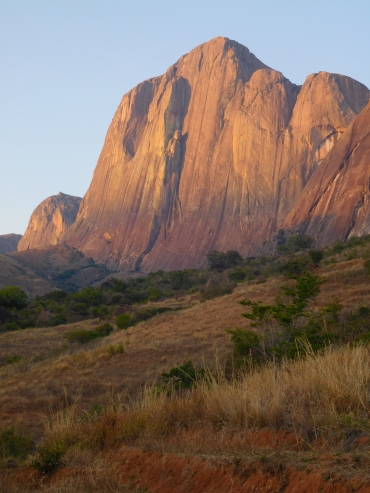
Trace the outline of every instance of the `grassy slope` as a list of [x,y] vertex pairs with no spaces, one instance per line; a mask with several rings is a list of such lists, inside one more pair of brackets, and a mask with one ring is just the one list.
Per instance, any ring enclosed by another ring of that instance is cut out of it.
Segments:
[[[0,423],[10,422],[25,415],[26,411],[35,413],[32,420],[40,420],[40,412],[47,412],[50,406],[58,406],[66,393],[71,396],[79,395],[85,405],[92,405],[105,399],[112,391],[136,395],[145,384],[154,382],[161,373],[190,359],[197,365],[202,366],[204,362],[224,361],[231,356],[232,348],[229,335],[224,332],[227,327],[247,327],[249,322],[240,315],[245,309],[237,303],[246,297],[256,300],[272,301],[279,291],[280,285],[291,282],[284,278],[272,278],[262,285],[254,282],[239,284],[232,294],[201,303],[182,311],[161,314],[125,331],[115,332],[107,338],[82,346],[67,344],[63,336],[66,331],[82,328],[91,328],[101,324],[97,319],[45,329],[29,329],[0,335],[0,363],[4,364],[7,357],[18,356],[21,362],[0,367],[0,378],[4,384],[0,390]],[[370,284],[363,272],[361,260],[352,260],[327,266],[317,270],[325,280],[318,301],[319,306],[331,300],[333,295],[338,296],[347,309],[370,304]],[[123,343],[126,352],[112,356],[109,351],[110,344],[114,346]],[[188,305],[190,300],[184,299],[184,305]]]
[[24,265],[16,259],[4,254],[0,254],[0,289],[9,285],[15,285],[25,291],[27,295],[32,297],[39,293],[41,295],[55,289],[52,283],[36,274],[30,267]]
[[[296,461],[307,461],[320,467],[320,454],[339,443],[347,445],[351,469],[367,467],[369,457],[366,443],[357,448],[361,432],[351,438],[345,434],[366,416],[367,407],[363,405],[369,372],[367,353],[365,349],[357,354],[350,352],[329,356],[323,361],[313,360],[286,367],[280,377],[280,385],[276,387],[276,373],[274,369],[223,387],[217,384],[211,393],[202,389],[200,398],[196,394],[167,403],[147,401],[127,413],[127,408],[114,411],[114,420],[112,446],[123,440],[143,448],[203,455],[243,455],[246,449],[262,449],[264,454],[279,450],[278,442],[289,451],[302,439]],[[256,300],[273,301],[281,285],[291,282],[282,277],[272,278],[261,284],[253,282],[239,284],[233,294],[195,305],[187,310],[159,315],[126,331],[115,332],[107,338],[83,347],[66,346],[63,333],[74,328],[91,328],[99,324],[98,320],[47,329],[32,329],[0,335],[0,361],[13,354],[24,359],[18,363],[0,368],[0,427],[6,424],[26,422],[35,437],[43,433],[43,417],[76,401],[78,405],[86,408],[112,400],[112,395],[121,392],[121,400],[127,394],[136,395],[147,382],[154,382],[160,373],[189,359],[200,365],[218,360],[222,363],[231,355],[231,345],[225,327],[247,327],[249,322],[240,315],[245,309],[236,302],[246,297]],[[333,296],[339,297],[347,311],[362,305],[370,306],[370,284],[363,270],[363,262],[360,258],[327,265],[315,272],[325,279],[317,303],[318,307],[332,300]],[[78,406],[71,405],[68,419],[54,422],[52,435],[73,436],[72,442],[88,436],[94,426],[78,425],[78,416],[72,416]],[[266,426],[283,430],[296,431],[300,438],[293,433],[293,444],[273,431],[270,439],[257,443],[252,431]],[[123,354],[111,355],[109,347],[121,343],[126,347]],[[135,432],[122,433],[122,423],[131,422]],[[330,430],[326,436],[314,433],[320,428]],[[137,433],[138,410],[140,427],[145,431]],[[181,426],[173,428],[173,415]],[[354,423],[342,422],[348,419],[348,410]],[[153,434],[159,422],[162,428]],[[191,425],[191,416],[198,426]],[[170,433],[163,432],[167,425]],[[289,406],[293,402],[294,414]],[[357,378],[361,373],[363,380]]]

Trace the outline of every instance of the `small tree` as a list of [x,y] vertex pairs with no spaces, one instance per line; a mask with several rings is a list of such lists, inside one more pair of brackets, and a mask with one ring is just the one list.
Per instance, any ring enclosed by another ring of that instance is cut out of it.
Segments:
[[26,293],[21,289],[15,286],[7,286],[0,290],[0,306],[10,309],[14,308],[15,309],[19,310],[26,307],[28,299]]
[[311,236],[304,234],[295,234],[290,236],[289,236],[286,241],[285,246],[288,250],[295,252],[302,250],[311,248],[313,246],[314,242],[313,238]]
[[298,340],[307,340],[314,350],[319,350],[337,337],[329,332],[322,333],[322,312],[316,316],[310,307],[311,302],[315,299],[319,292],[321,282],[317,276],[306,273],[296,278],[295,287],[281,287],[284,299],[278,297],[275,304],[265,304],[261,301],[254,302],[250,300],[244,300],[240,302],[242,305],[250,307],[250,311],[242,314],[251,321],[251,327],[256,328],[258,332],[238,328],[233,330],[229,329],[226,331],[231,334],[231,339],[234,344],[234,350],[237,356],[245,357],[250,356],[255,360],[274,360],[286,357],[291,358],[296,357],[298,350]]
[[313,263],[317,268],[324,257],[324,254],[322,250],[318,249],[313,249],[308,251],[309,255]]

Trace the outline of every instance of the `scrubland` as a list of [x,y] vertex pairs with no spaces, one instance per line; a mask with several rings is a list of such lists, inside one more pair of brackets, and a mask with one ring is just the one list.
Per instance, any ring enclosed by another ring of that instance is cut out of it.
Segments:
[[[320,472],[320,478],[341,478],[341,482],[361,478],[360,492],[369,484],[368,469],[370,462],[370,350],[366,341],[341,345],[335,344],[315,353],[303,339],[300,343],[298,359],[241,366],[236,364],[227,328],[249,328],[249,321],[241,316],[246,309],[237,302],[246,298],[271,304],[283,286],[290,286],[292,281],[283,275],[239,283],[233,293],[203,302],[190,294],[175,303],[188,307],[181,311],[163,313],[129,328],[83,346],[66,343],[65,334],[74,329],[95,329],[101,322],[97,319],[49,328],[28,329],[1,334],[0,359],[14,358],[0,368],[0,428],[4,430],[13,426],[15,433],[32,438],[32,447],[20,458],[3,457],[3,489],[12,493],[38,490],[47,492],[150,491],[167,491],[164,487],[140,480],[140,474],[131,478],[121,465],[125,460],[131,464],[133,452],[150,463],[159,453],[162,461],[172,456],[204,460],[211,467],[221,467],[232,473],[236,482],[257,473],[279,476],[278,471],[296,470],[309,474]],[[341,314],[343,325],[360,306],[370,307],[370,284],[359,247],[356,255],[346,253],[328,259],[310,270],[325,281],[312,309],[319,310],[337,297],[343,306]],[[162,373],[189,360],[205,371],[190,389],[172,390],[170,384],[164,385],[160,377]],[[52,456],[55,451],[62,451],[59,468],[51,475],[38,473],[29,466],[31,460],[40,457],[40,449]],[[156,305],[175,302],[166,299]],[[221,491],[214,488],[198,491]],[[14,461],[19,469],[12,469]]]

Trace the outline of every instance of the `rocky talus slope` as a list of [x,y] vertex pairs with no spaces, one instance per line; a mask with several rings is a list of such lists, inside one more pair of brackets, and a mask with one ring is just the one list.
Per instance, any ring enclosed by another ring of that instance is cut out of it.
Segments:
[[61,192],[57,195],[49,197],[39,204],[33,212],[30,219],[26,232],[18,243],[18,251],[21,251],[36,248],[43,248],[52,245],[57,245],[63,238],[68,229],[73,223],[76,217],[81,200],[81,198],[65,194]]
[[[140,270],[144,272],[161,269],[169,270],[204,266],[207,251],[213,249],[222,250],[235,249],[244,255],[251,254],[276,228],[295,204],[308,180],[349,124],[368,102],[369,89],[349,77],[322,72],[309,76],[302,87],[294,85],[279,72],[267,67],[243,46],[225,38],[216,38],[185,55],[162,76],[143,82],[123,97],[111,124],[89,189],[82,202],[75,222],[64,240],[88,256],[115,269],[126,271]],[[27,248],[32,245],[25,235],[20,248]]]
[[283,223],[283,228],[307,233],[316,238],[317,244],[322,246],[331,244],[335,240],[344,240],[351,236],[361,236],[370,232],[370,102],[346,130],[338,143],[327,156],[309,181],[297,204],[289,214]]

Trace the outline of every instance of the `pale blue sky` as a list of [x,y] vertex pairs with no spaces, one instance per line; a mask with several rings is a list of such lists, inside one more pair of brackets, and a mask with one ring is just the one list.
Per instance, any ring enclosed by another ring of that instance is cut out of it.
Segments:
[[225,36],[244,44],[263,62],[281,72],[294,83],[302,84],[308,74],[322,70],[349,75],[370,87],[370,4],[369,0],[257,0],[190,0],[184,1],[148,0],[0,0],[0,204],[0,234],[13,232],[23,233],[33,209],[45,198],[59,192],[83,196],[87,189],[109,124],[124,93],[143,80],[161,74],[181,56],[199,44],[217,36]]

